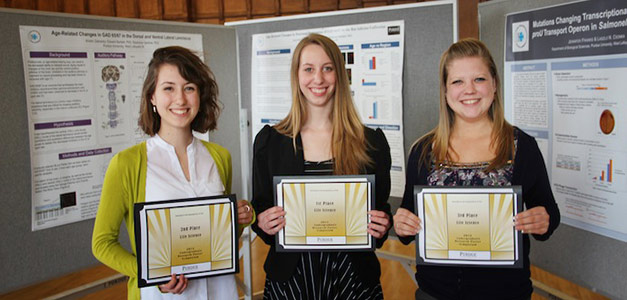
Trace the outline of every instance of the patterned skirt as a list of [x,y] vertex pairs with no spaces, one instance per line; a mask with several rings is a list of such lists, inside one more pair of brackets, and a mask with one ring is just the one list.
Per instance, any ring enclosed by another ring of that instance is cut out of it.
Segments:
[[373,286],[367,286],[361,282],[354,266],[346,253],[342,252],[324,252],[318,253],[314,252],[312,253],[302,253],[300,261],[294,273],[290,279],[284,282],[276,282],[266,278],[264,293],[264,299],[316,300],[339,299],[383,299],[383,294],[380,282]]

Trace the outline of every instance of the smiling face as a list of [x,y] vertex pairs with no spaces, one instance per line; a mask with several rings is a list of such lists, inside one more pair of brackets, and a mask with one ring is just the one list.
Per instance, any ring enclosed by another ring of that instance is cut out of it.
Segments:
[[311,44],[303,48],[300,58],[298,73],[299,88],[306,99],[308,107],[330,107],[332,101],[330,101],[335,89],[336,77],[336,71],[331,60],[320,45]]
[[151,98],[151,102],[156,108],[161,120],[159,135],[164,136],[178,131],[191,132],[191,124],[198,112],[200,104],[199,93],[197,85],[190,82],[181,76],[177,66],[170,64],[164,64],[159,67],[155,91]]
[[495,81],[490,72],[488,67],[480,57],[465,57],[456,59],[450,62],[447,68],[448,74],[446,81],[446,100],[448,105],[453,111],[456,117],[468,122],[480,121],[489,118],[488,113],[494,99],[496,88]]

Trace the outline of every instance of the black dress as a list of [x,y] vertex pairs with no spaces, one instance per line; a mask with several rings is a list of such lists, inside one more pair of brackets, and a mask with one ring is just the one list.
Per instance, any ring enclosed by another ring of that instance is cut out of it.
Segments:
[[[280,282],[266,278],[264,293],[264,299],[384,299],[380,283],[373,285],[367,285],[360,281],[356,273],[358,272],[346,252],[302,252],[300,262],[296,267],[296,271],[288,281]],[[333,160],[319,162],[305,161],[304,171],[306,175],[332,175],[333,169]]]
[[[547,232],[542,235],[533,235],[536,240],[547,240],[560,223],[559,210],[552,193],[542,155],[534,138],[517,128],[514,130],[516,147],[514,159],[501,168],[489,172],[485,171],[490,162],[471,164],[442,163],[436,168],[433,164],[429,167],[419,164],[419,157],[423,150],[430,154],[430,146],[423,143],[415,146],[412,150],[409,157],[406,178],[406,189],[401,207],[414,211],[413,185],[448,186],[498,186],[521,185],[523,190],[523,201],[526,209],[543,205],[550,217],[550,224]],[[421,290],[438,299],[530,299],[533,290],[530,278],[530,268],[529,253],[530,249],[529,234],[523,234],[523,269],[444,266],[417,266],[416,280]],[[413,240],[414,236],[398,238],[406,245]]]
[[[264,266],[267,275],[264,295],[265,299],[383,299],[379,278],[381,273],[378,260],[373,252],[323,252],[319,253],[293,252],[288,253],[275,251],[275,236],[268,235],[255,224],[251,227],[270,247]],[[296,138],[296,150],[292,138],[279,134],[274,128],[267,126],[260,131],[255,140],[253,163],[253,196],[252,203],[258,215],[267,209],[274,206],[272,183],[273,176],[327,174],[332,170],[332,162],[312,163],[305,164],[300,137]],[[387,202],[390,189],[390,177],[389,173],[391,165],[389,146],[382,131],[365,128],[366,140],[370,146],[367,151],[375,164],[364,169],[362,174],[375,174],[375,209],[386,212],[391,217],[390,207]],[[376,246],[381,247],[388,234],[376,240]]]

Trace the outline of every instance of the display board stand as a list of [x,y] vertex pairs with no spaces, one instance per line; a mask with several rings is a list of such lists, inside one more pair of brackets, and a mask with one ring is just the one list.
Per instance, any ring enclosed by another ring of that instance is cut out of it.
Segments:
[[[538,242],[531,238],[531,263],[541,268],[613,299],[627,299],[624,276],[627,272],[627,261],[622,254],[627,252],[627,243],[613,239],[563,224],[562,223],[549,240],[544,242]],[[542,0],[532,1],[495,0],[479,4],[480,30],[480,38],[490,49],[499,69],[499,73],[503,75],[504,55],[505,22],[507,14],[519,12],[571,2],[566,0]]]
[[[216,131],[210,134],[210,139],[230,150],[233,166],[233,183],[232,192],[245,199],[252,194],[249,183],[252,149],[247,121],[250,107],[251,34],[259,33],[399,20],[405,21],[405,47],[403,81],[403,107],[405,151],[406,156],[413,142],[436,125],[439,102],[438,69],[440,55],[457,37],[457,2],[452,0],[313,14],[232,23],[227,26],[75,15],[10,9],[0,9],[0,18],[3,22],[3,29],[0,33],[0,43],[4,46],[0,84],[4,99],[0,103],[4,116],[0,121],[2,128],[0,138],[5,145],[0,151],[4,162],[0,179],[0,192],[3,196],[4,208],[0,214],[3,242],[0,247],[2,282],[0,294],[86,268],[98,263],[91,251],[92,220],[31,232],[31,182],[26,95],[19,32],[19,25],[185,33],[202,34],[204,57],[216,77],[220,90],[220,99],[224,106]],[[125,230],[121,230],[120,241],[129,249]],[[400,199],[391,199],[394,212],[400,203]],[[245,268],[251,264],[244,254]],[[252,292],[247,288],[247,299]],[[242,253],[251,253],[248,247]]]
[[[372,8],[329,12],[226,23],[225,25],[237,28],[240,83],[241,83],[242,107],[248,111],[248,120],[251,120],[251,75],[252,35],[256,34],[346,25],[400,20],[404,20],[405,32],[405,44],[403,79],[403,128],[405,159],[413,142],[433,128],[437,123],[439,104],[439,86],[438,77],[440,56],[457,38],[457,1],[447,0],[413,4],[397,5]],[[390,198],[393,212],[400,206],[400,198]],[[241,153],[248,156],[248,160],[252,166],[252,146],[247,153]],[[247,136],[252,140],[252,133],[249,126]]]
[[[228,149],[233,157],[233,175],[232,192],[242,196],[244,190],[241,172],[240,141],[231,137],[239,135],[240,122],[239,117],[240,109],[237,79],[237,57],[231,54],[237,52],[235,28],[213,25],[88,16],[9,9],[0,9],[0,18],[3,22],[3,29],[0,33],[0,43],[3,49],[1,63],[0,86],[3,96],[0,106],[4,114],[0,121],[1,126],[0,137],[4,145],[0,151],[3,163],[0,179],[0,194],[3,198],[3,208],[0,213],[0,222],[3,241],[0,245],[0,267],[2,271],[0,294],[22,287],[87,268],[98,263],[91,252],[91,238],[93,227],[93,219],[37,231],[31,231],[31,180],[26,95],[19,32],[19,25],[161,32],[202,34],[204,58],[214,73],[219,87],[219,98],[223,105],[223,110],[218,122],[218,129],[210,134],[210,139]],[[129,250],[128,237],[124,228],[119,239]]]

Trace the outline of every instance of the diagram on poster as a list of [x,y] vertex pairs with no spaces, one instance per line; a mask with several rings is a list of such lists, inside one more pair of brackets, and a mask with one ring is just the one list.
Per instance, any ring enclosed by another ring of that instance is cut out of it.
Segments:
[[147,32],[32,26],[20,26],[20,32],[27,99],[32,183],[32,230],[39,230],[95,217],[99,201],[101,186],[109,160],[115,153],[147,138],[136,124],[138,120],[142,86],[148,63],[155,49],[166,46],[177,45],[189,48],[202,56],[202,36],[198,34],[181,34],[157,32]]
[[564,223],[627,242],[627,225],[624,221],[624,213],[627,209],[627,135],[625,118],[627,114],[627,84],[627,2],[615,0],[599,1],[585,1],[508,15],[506,25],[505,100],[508,119],[527,132],[535,136],[542,151],[550,174],[553,191],[560,208]]
[[252,63],[251,70],[252,138],[266,125],[276,124],[286,116],[291,106],[290,67],[293,50],[301,39],[310,33],[319,33],[327,36],[334,40],[342,52],[353,96],[354,103],[363,123],[372,128],[381,128],[385,134],[391,149],[392,163],[391,179],[392,183],[391,196],[402,197],[405,179],[404,170],[403,112],[402,85],[404,41],[404,20],[376,23],[372,23],[260,34],[253,35]]

